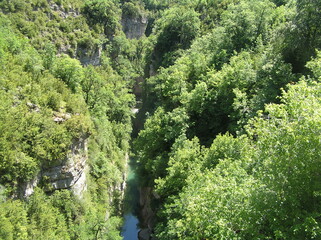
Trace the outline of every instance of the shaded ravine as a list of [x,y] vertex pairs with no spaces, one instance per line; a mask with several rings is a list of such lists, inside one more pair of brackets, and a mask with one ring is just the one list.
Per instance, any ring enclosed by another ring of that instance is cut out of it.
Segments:
[[[138,178],[135,171],[136,165],[136,158],[130,158],[128,164],[128,168],[124,198],[124,203],[123,207],[124,213],[124,223],[122,227],[121,235],[123,238],[123,240],[139,240],[138,235],[140,230],[139,225],[139,221],[138,217],[140,212],[140,194],[139,189]],[[141,122],[140,109],[142,105],[141,95],[142,91],[141,85],[142,79],[137,79],[134,88],[134,93],[136,97],[136,106],[131,110],[134,115],[132,125],[133,123],[132,139],[136,138],[142,126]]]

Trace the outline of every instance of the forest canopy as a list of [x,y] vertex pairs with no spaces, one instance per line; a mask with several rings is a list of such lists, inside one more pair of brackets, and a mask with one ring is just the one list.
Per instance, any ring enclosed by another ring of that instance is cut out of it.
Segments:
[[[150,227],[156,239],[321,239],[320,131],[321,87],[321,33],[320,29],[321,1],[298,0],[36,0],[1,0],[0,6],[0,239],[120,239],[123,194],[129,155],[134,156],[137,162],[136,171],[141,189],[150,189],[150,209],[154,217]],[[75,154],[86,158],[83,168],[86,176],[86,190],[79,196],[69,189],[55,189],[46,171],[64,167]],[[141,106],[135,120],[138,124],[132,126],[134,105]],[[32,185],[32,190],[28,197],[22,189]]]
[[[187,48],[184,44],[177,45],[174,38],[166,37],[166,44],[174,48],[166,56],[166,63],[160,56],[157,48],[165,29],[161,18],[155,22],[156,46],[150,56],[150,61],[158,64],[156,74],[146,80],[146,99],[152,99],[153,104],[146,105],[148,116],[144,127],[135,141],[142,184],[153,188],[157,196],[152,203],[153,209],[156,213],[155,235],[161,239],[320,239],[320,201],[319,194],[321,183],[318,177],[320,130],[318,111],[320,102],[319,68],[320,64],[318,21],[313,20],[320,16],[320,2],[296,1],[242,0],[238,1],[155,1],[146,1],[146,6],[152,11],[176,12],[177,16],[184,16],[178,12],[185,8],[195,12],[200,21],[193,37]],[[165,23],[172,18],[164,18]],[[181,35],[173,32],[173,37]]]

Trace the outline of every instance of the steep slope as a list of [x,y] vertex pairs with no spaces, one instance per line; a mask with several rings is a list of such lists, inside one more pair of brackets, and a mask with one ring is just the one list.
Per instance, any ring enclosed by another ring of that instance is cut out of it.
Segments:
[[[153,43],[148,60],[152,70],[146,81],[144,107],[148,117],[144,126],[135,142],[135,147],[139,161],[138,170],[143,188],[148,189],[144,197],[149,213],[144,217],[157,216],[145,225],[160,239],[320,239],[319,198],[317,194],[320,184],[313,169],[320,160],[314,153],[318,152],[319,147],[313,131],[319,132],[318,124],[307,123],[313,119],[301,116],[304,111],[310,112],[310,106],[320,101],[318,80],[319,57],[310,62],[317,54],[321,37],[317,21],[311,20],[320,17],[320,1],[272,1],[266,0],[246,1],[150,1],[146,0],[146,7],[161,17],[156,20],[151,38]],[[312,128],[310,132],[304,127],[311,124]],[[300,179],[305,187],[298,187]],[[305,140],[312,144],[306,147]]]
[[[321,47],[320,17],[321,1],[255,0],[59,0],[2,0],[0,4],[0,220],[0,239],[120,239],[121,212],[131,137],[136,137],[133,145],[137,161],[137,173],[141,191],[141,224],[146,238],[175,239],[321,239],[319,159],[320,55],[316,49]],[[137,132],[131,134],[131,122],[136,98],[131,92],[137,93],[136,99],[143,102],[138,114]]]
[[[1,115],[0,154],[1,158],[0,173],[1,194],[0,229],[0,239],[84,239],[105,238],[120,239],[121,208],[131,128],[131,108],[134,103],[134,98],[130,93],[131,84],[129,75],[124,78],[113,70],[106,50],[108,41],[112,38],[108,29],[100,29],[100,23],[93,23],[87,14],[92,10],[92,2],[74,1],[2,1],[0,49],[1,55]],[[120,19],[121,9],[115,5],[116,11],[111,13]],[[119,22],[116,27],[120,37],[124,36]],[[118,59],[118,53],[112,56]],[[119,64],[119,71],[123,65]]]

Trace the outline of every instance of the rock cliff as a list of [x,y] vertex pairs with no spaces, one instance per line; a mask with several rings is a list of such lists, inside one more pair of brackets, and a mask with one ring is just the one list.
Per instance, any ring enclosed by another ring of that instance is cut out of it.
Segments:
[[85,66],[90,65],[98,66],[101,62],[100,60],[102,52],[102,46],[96,46],[93,50],[89,50],[85,48],[78,46],[77,49],[77,53],[76,51],[77,58],[81,63],[81,64]]
[[127,38],[132,39],[138,39],[142,37],[145,33],[147,26],[148,22],[147,17],[142,16],[134,17],[124,16],[121,22],[122,24],[123,30],[126,35]]
[[[80,44],[79,42],[71,44],[67,42],[62,41],[60,46],[58,50],[60,54],[67,54],[74,58],[76,58],[85,66],[90,64],[96,66],[100,65],[100,59],[102,51],[103,46],[100,44],[96,44],[93,46],[89,47],[83,44]],[[75,8],[71,6],[67,7],[63,7],[62,5],[58,5],[57,3],[50,1],[49,6],[51,10],[48,14],[50,19],[59,16],[61,19],[61,21],[66,21],[64,20],[68,18],[72,18],[79,19],[81,16],[81,11],[79,8]],[[71,35],[76,34],[80,31],[76,27]]]
[[19,195],[21,197],[27,198],[34,192],[34,188],[40,183],[45,184],[48,191],[52,191],[62,189],[71,189],[75,195],[81,198],[83,192],[87,189],[86,180],[86,174],[88,171],[88,166],[86,162],[88,158],[87,136],[74,140],[73,144],[71,145],[70,150],[62,164],[41,170],[37,176],[32,180],[25,183],[20,186]]
[[153,228],[155,224],[155,214],[152,209],[151,206],[152,199],[158,198],[158,197],[155,193],[151,187],[141,187],[140,190],[140,223],[142,227],[142,228],[138,235],[139,240],[145,240],[154,239],[150,236],[152,235]]

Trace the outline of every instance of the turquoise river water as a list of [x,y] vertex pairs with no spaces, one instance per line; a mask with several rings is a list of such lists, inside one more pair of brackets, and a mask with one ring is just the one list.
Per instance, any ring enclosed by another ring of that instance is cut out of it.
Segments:
[[134,171],[133,164],[134,166],[134,159],[131,159],[129,165],[129,170],[127,179],[126,183],[126,187],[124,205],[124,224],[122,228],[122,232],[121,234],[124,240],[137,240],[138,238],[139,226],[138,227],[139,221],[137,217],[137,210],[139,206],[139,196],[138,185],[136,175]]

